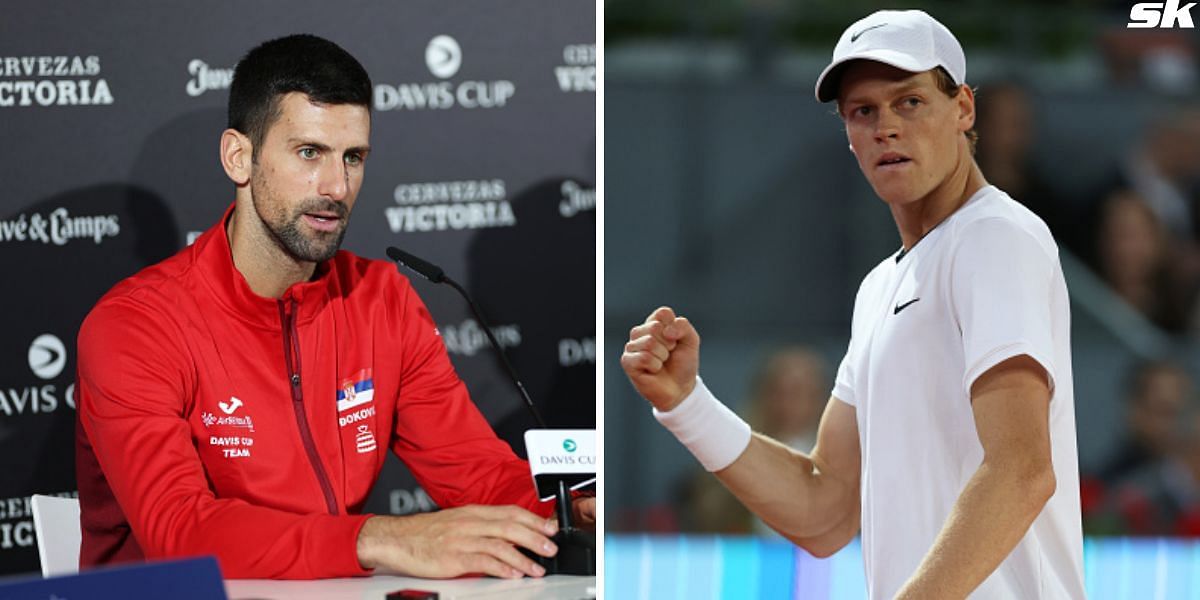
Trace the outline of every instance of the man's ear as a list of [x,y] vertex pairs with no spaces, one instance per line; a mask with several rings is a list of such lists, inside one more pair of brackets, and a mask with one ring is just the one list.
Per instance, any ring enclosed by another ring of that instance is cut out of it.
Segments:
[[960,93],[954,98],[957,102],[959,110],[959,128],[961,132],[966,132],[974,127],[976,117],[974,93],[970,86],[964,84],[960,86]]
[[233,128],[223,130],[220,143],[220,157],[221,163],[228,177],[238,186],[246,185],[250,181],[252,170],[253,147],[248,137]]

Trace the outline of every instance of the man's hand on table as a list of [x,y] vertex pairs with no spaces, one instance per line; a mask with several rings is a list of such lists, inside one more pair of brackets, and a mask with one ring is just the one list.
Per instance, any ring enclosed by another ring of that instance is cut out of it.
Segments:
[[[474,505],[408,516],[375,516],[368,519],[360,531],[357,546],[359,563],[365,568],[379,568],[411,576],[431,578],[449,578],[466,574],[481,573],[503,578],[518,578],[527,575],[540,578],[546,571],[518,550],[514,545],[522,546],[542,556],[553,556],[558,550],[549,538],[558,530],[557,523],[515,506],[487,506]],[[595,507],[593,498],[590,515],[594,524]]]

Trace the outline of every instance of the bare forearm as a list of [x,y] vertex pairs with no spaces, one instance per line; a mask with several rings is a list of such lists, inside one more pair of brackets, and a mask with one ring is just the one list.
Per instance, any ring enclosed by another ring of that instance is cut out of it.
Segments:
[[852,541],[860,530],[861,514],[861,506],[859,500],[856,496],[853,505],[846,513],[842,519],[823,531],[819,534],[807,537],[800,537],[784,534],[785,537],[817,558],[825,558],[831,556]]
[[715,473],[721,481],[748,508],[769,525],[797,543],[802,539],[820,536],[844,523],[852,511],[857,511],[858,501],[857,491],[852,488],[854,482],[838,480],[821,469],[819,457],[806,456],[756,432],[742,455],[728,467]]
[[381,569],[410,576],[436,578],[455,577],[470,573],[482,573],[498,577],[512,578],[527,575],[537,577],[544,575],[545,569],[517,550],[517,545],[543,556],[552,556],[558,551],[549,538],[558,528],[554,522],[515,506],[482,506],[474,505],[401,517],[389,516],[372,516],[363,523],[357,541],[357,560],[364,569]]
[[1008,555],[1024,535],[1054,491],[1054,479],[1052,470],[1025,470],[996,467],[985,462],[964,488],[942,530],[915,573],[896,597],[904,599],[964,598],[983,582]]

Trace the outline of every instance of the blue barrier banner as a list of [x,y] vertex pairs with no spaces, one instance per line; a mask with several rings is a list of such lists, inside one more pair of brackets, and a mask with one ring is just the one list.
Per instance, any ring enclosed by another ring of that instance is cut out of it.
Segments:
[[[729,536],[610,534],[605,537],[604,577],[606,597],[629,599],[680,600],[731,598],[797,600],[866,600],[865,577],[859,540],[855,540],[828,559],[817,559],[783,539]],[[1108,537],[1084,539],[1084,576],[1088,597],[1093,600],[1137,598],[1200,598],[1200,540],[1189,539]]]
[[75,575],[46,578],[19,577],[0,579],[0,600],[43,600],[58,598],[63,600],[85,598],[89,600],[117,600],[169,598],[173,600],[227,600],[222,576],[214,557],[202,557],[191,559],[166,561],[88,570]]

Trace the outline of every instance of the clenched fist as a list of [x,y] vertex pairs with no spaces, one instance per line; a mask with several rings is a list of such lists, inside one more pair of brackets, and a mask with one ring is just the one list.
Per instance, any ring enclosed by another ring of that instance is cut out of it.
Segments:
[[698,371],[700,338],[696,330],[686,318],[677,316],[670,307],[659,307],[643,323],[631,329],[629,342],[625,346],[621,361],[621,365],[637,391],[660,411],[669,411],[677,405],[693,390]]

